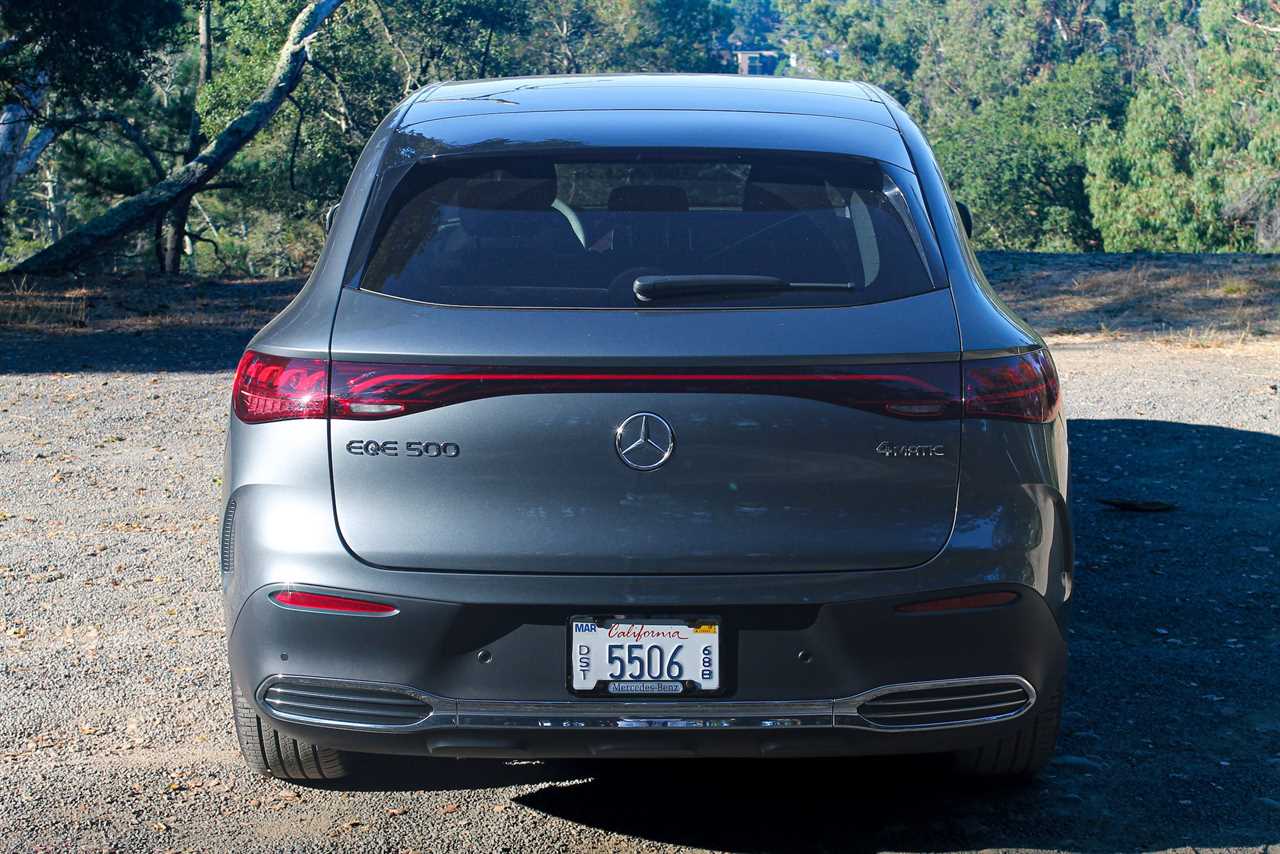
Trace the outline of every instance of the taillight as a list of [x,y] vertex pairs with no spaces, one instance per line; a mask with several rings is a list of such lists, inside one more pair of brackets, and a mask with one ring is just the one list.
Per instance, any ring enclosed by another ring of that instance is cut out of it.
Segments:
[[321,418],[326,416],[327,400],[328,365],[327,360],[283,357],[247,350],[240,360],[236,373],[233,391],[233,406],[235,414],[246,423],[260,423],[290,419]]
[[959,374],[954,363],[777,368],[767,367],[707,368],[694,371],[682,369],[587,369],[559,370],[541,367],[479,367],[333,362],[330,414],[337,419],[376,419],[429,410],[480,399],[513,395],[567,393],[717,393],[773,395],[805,398],[901,418],[914,419],[944,419],[959,417]]
[[389,418],[487,398],[529,394],[580,393],[700,393],[754,394],[805,398],[894,417],[915,420],[953,419],[960,415],[959,373],[954,362],[863,366],[706,368],[698,370],[585,368],[565,371],[543,368],[482,367],[350,362],[287,358],[247,350],[237,370],[234,392],[235,414],[245,422],[254,423],[303,418],[362,420]]
[[971,418],[989,418],[1038,423],[1046,423],[1055,420],[1060,407],[1060,393],[1058,379],[1052,359],[1047,350],[1043,349],[1015,356],[964,362],[964,416]]

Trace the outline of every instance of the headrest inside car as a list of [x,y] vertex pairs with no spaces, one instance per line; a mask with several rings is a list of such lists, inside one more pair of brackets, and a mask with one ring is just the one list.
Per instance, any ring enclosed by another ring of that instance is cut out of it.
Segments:
[[550,208],[556,197],[556,184],[554,180],[542,179],[508,178],[501,180],[473,180],[464,185],[459,194],[458,203],[463,208],[482,210],[545,210]]
[[687,212],[689,208],[688,196],[683,188],[667,185],[628,185],[614,188],[610,193],[608,199],[608,210],[615,211],[656,212]]
[[752,167],[744,192],[743,210],[798,210],[832,208],[838,206],[829,194],[826,182],[822,176],[811,171],[791,168],[773,164],[757,164]]

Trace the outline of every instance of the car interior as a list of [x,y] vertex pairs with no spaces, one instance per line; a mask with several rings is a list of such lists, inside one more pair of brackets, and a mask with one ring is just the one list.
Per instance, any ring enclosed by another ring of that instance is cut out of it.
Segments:
[[391,194],[374,238],[374,248],[361,280],[362,289],[442,304],[571,307],[638,307],[632,285],[637,276],[669,274],[757,274],[797,283],[833,283],[845,286],[838,291],[769,295],[768,302],[786,304],[858,303],[897,296],[903,287],[929,279],[907,225],[883,192],[883,176],[823,173],[822,164],[759,162],[669,161],[632,164],[530,157],[519,167],[490,168],[482,162],[456,171],[414,167]]

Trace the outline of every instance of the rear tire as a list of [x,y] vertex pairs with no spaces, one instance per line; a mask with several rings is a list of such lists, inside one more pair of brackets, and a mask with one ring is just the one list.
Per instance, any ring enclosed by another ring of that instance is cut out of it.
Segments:
[[1050,761],[1054,753],[1061,718],[1062,680],[1059,679],[1041,693],[1033,710],[1024,717],[1022,725],[1012,733],[979,746],[956,752],[954,758],[957,772],[965,775],[1012,782],[1027,782],[1034,778]]
[[353,755],[347,752],[319,746],[289,736],[278,731],[259,715],[253,705],[233,683],[234,724],[241,752],[250,768],[260,774],[294,782],[321,782],[341,779],[351,772]]

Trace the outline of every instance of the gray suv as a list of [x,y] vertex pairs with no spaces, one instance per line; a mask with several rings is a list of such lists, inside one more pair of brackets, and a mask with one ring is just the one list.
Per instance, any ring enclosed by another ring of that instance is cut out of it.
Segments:
[[227,443],[221,559],[236,726],[248,764],[278,778],[320,780],[345,776],[357,754],[414,754],[445,757],[809,756],[947,753],[968,773],[1027,777],[1049,760],[1058,728],[1072,562],[1065,427],[1055,366],[1041,339],[990,291],[966,239],[968,212],[953,202],[924,137],[893,99],[869,84],[715,76],[607,76],[493,80],[432,85],[409,97],[381,123],[354,169],[313,274],[295,301],[252,340],[237,369]]

